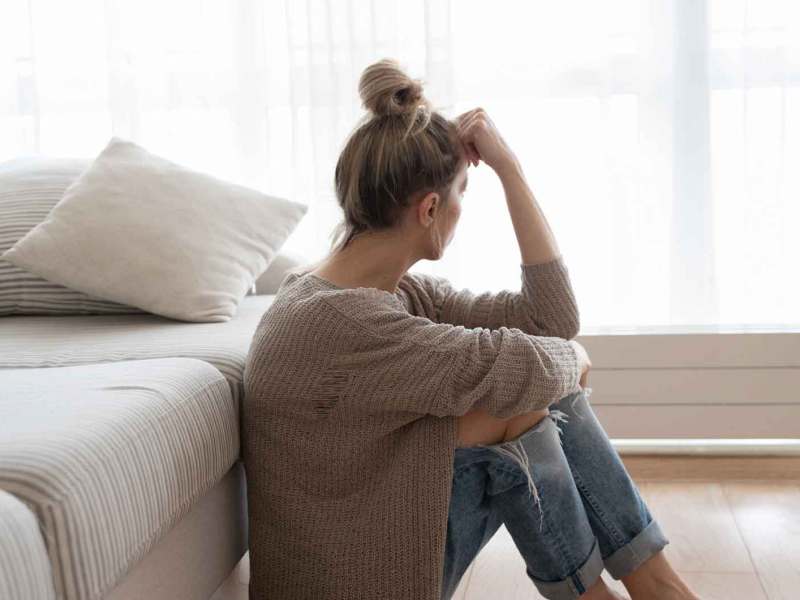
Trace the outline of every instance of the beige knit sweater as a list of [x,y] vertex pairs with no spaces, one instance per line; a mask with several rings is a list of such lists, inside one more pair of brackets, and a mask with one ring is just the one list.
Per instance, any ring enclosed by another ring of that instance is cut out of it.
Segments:
[[542,265],[521,265],[522,290],[478,293],[454,289],[446,278],[409,272],[404,275],[395,294],[375,288],[341,288],[312,274],[287,274],[254,335],[244,373],[245,395],[242,410],[242,443],[248,486],[251,573],[250,598],[268,600],[346,600],[366,599],[440,600],[444,549],[457,434],[457,416],[481,407],[500,419],[539,409],[579,389],[580,368],[575,350],[567,341],[579,333],[579,312],[562,255]]

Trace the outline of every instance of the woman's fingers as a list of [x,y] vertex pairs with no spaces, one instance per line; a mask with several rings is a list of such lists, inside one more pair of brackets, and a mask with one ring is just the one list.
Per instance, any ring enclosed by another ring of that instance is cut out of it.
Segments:
[[457,136],[459,142],[462,149],[462,152],[466,159],[469,163],[474,164],[475,159],[473,151],[470,148],[467,143],[463,138],[459,132]]
[[466,149],[466,155],[471,163],[477,166],[481,160],[485,160],[480,149],[483,144],[487,144],[491,145],[492,141],[487,139],[485,135],[488,130],[491,129],[491,123],[486,113],[483,108],[477,107],[458,116],[456,120],[458,136],[462,140],[462,144]]
[[458,122],[458,128],[462,131],[466,131],[472,129],[477,122],[488,120],[488,117],[482,108],[478,108],[464,114],[462,119]]
[[478,108],[475,108],[468,111],[467,111],[456,117],[455,121],[460,124],[463,120],[467,118],[477,111],[482,109]]
[[479,162],[480,162],[481,158],[480,152],[478,151],[476,146],[473,143],[469,142],[468,145],[474,157],[475,162],[475,166],[478,166]]
[[459,144],[461,148],[461,152],[466,159],[470,164],[474,164],[475,158],[473,152],[468,145],[466,141],[463,137],[460,131],[457,130],[456,136]]
[[467,132],[471,131],[473,125],[476,119],[480,117],[478,113],[474,113],[474,114],[466,116],[458,125],[458,129],[462,134],[466,134]]
[[481,157],[472,137],[468,134],[470,125],[477,114],[483,110],[480,108],[475,108],[460,115],[455,119],[457,126],[458,137],[462,141],[462,145],[465,149],[465,153],[469,161],[476,166],[478,165]]
[[469,150],[469,155],[474,162],[476,166],[482,158],[480,151],[478,140],[476,138],[477,131],[474,125],[481,120],[480,109],[476,109],[471,115],[467,116],[458,127],[458,135]]
[[459,134],[458,137],[463,153],[469,163],[477,166],[479,156],[474,147],[470,144]]
[[473,141],[473,139],[470,133],[469,124],[471,121],[471,116],[466,116],[457,127],[458,136],[467,150],[467,155],[471,162],[477,162],[479,155]]

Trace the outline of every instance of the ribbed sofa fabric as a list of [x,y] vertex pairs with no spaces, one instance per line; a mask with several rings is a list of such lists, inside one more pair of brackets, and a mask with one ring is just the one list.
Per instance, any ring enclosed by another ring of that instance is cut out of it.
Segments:
[[55,592],[52,582],[51,569],[48,555],[36,517],[24,503],[11,494],[0,489],[0,598],[18,600],[55,600]]
[[[44,220],[56,204],[60,201],[66,190],[91,163],[91,159],[78,159],[38,157],[25,157],[0,163],[0,254],[4,253]],[[19,315],[126,314],[143,313],[141,309],[90,295],[53,282],[0,258],[0,316]]]
[[79,365],[140,359],[175,357],[186,357],[204,360],[218,369],[228,381],[234,405],[238,408],[243,392],[243,373],[249,345],[261,317],[275,299],[273,295],[253,295],[244,298],[234,318],[227,322],[213,323],[185,323],[150,314],[74,316],[18,316],[0,320],[0,382],[3,377],[3,368],[28,368]]
[[0,487],[30,506],[39,521],[52,568],[52,580],[57,597],[73,600],[100,600],[231,467],[239,455],[238,417],[227,380],[210,363],[192,358],[161,358],[76,366],[1,370],[0,406]]

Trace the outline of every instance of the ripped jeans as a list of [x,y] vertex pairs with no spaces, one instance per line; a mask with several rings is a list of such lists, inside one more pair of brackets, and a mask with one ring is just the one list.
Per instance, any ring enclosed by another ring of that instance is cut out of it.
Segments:
[[444,563],[443,600],[449,600],[472,561],[503,523],[525,561],[527,574],[541,595],[550,600],[569,600],[577,598],[595,583],[605,568],[613,578],[618,579],[629,574],[669,542],[648,509],[588,402],[591,388],[583,388],[551,404],[549,415],[513,440],[495,444],[456,448]]

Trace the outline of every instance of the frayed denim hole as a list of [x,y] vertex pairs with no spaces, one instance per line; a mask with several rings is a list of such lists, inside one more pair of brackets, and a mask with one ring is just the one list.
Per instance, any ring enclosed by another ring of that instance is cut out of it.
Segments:
[[[542,420],[523,433],[514,440],[497,444],[477,444],[476,447],[484,447],[500,455],[509,458],[516,463],[525,474],[528,484],[529,491],[534,500],[534,504],[539,506],[540,518],[539,532],[543,526],[543,513],[540,496],[530,472],[529,459],[522,443],[522,438],[526,436],[541,432],[545,423],[544,418]],[[558,439],[563,448],[563,431],[557,423],[567,423],[570,415],[558,409],[550,409],[548,416],[554,424],[559,434]]]
[[529,492],[534,499],[534,505],[539,505],[540,519],[539,530],[541,533],[543,526],[543,513],[539,494],[530,472],[530,466],[528,457],[520,439],[509,442],[505,442],[496,446],[486,446],[491,450],[500,455],[508,458],[517,463],[525,475],[527,480]]
[[552,420],[556,426],[556,428],[559,433],[559,441],[563,444],[562,438],[563,434],[563,431],[558,425],[559,422],[568,423],[569,419],[569,415],[566,413],[558,409],[551,409],[549,415]]
[[582,420],[586,417],[578,411],[575,405],[582,395],[586,398],[588,403],[588,399],[592,392],[592,388],[587,387],[576,393],[571,402],[571,406],[572,412]]

